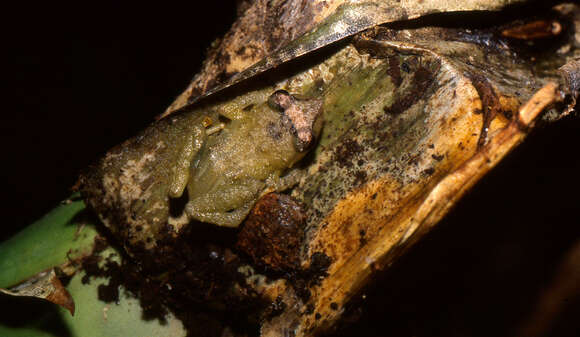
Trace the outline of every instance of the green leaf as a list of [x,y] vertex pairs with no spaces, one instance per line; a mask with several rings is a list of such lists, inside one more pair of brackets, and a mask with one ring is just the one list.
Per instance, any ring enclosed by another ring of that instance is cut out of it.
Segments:
[[[106,278],[91,279],[90,284],[83,284],[81,280],[86,273],[79,271],[72,278],[66,288],[74,299],[76,307],[76,314],[72,317],[69,312],[55,305],[35,298],[15,297],[0,294],[0,307],[12,309],[0,319],[0,336],[13,337],[23,336],[54,337],[58,336],[77,337],[130,336],[165,336],[172,337],[185,336],[186,332],[180,320],[171,315],[167,315],[165,323],[155,319],[146,321],[142,319],[142,311],[138,299],[128,296],[122,288],[117,303],[106,303],[98,299],[98,286],[109,282]],[[94,239],[97,234],[95,227],[94,218],[88,216],[83,201],[68,201],[57,207],[40,219],[7,241],[0,243],[0,287],[8,287],[27,279],[41,271],[65,264],[70,258],[81,257],[92,253]],[[111,246],[99,254],[107,258],[119,260],[121,255]]]
[[[76,302],[76,311],[75,316],[71,316],[66,310],[59,308],[62,318],[69,329],[71,336],[93,337],[114,336],[157,336],[178,337],[185,336],[186,332],[181,322],[171,314],[167,315],[165,323],[156,319],[146,321],[142,319],[142,310],[138,299],[127,295],[123,288],[119,288],[119,300],[115,303],[106,303],[98,299],[98,286],[109,282],[104,278],[91,279],[90,284],[84,284],[80,281],[85,273],[81,272],[76,274],[67,287],[68,290]],[[111,248],[109,248],[100,255],[105,256],[115,254],[114,260],[120,255]]]
[[90,253],[96,232],[93,224],[87,217],[83,218],[85,206],[82,201],[68,201],[55,208],[43,217],[11,238],[0,244],[0,287],[9,287],[31,277],[39,272],[68,262],[68,257],[80,256],[80,254]]

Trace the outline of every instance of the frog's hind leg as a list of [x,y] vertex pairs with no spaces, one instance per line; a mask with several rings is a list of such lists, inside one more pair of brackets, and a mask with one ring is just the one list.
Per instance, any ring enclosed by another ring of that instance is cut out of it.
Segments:
[[232,227],[237,227],[244,219],[249,213],[254,203],[248,203],[248,204],[234,210],[227,212],[204,212],[196,213],[195,218],[200,221],[215,224],[219,226]]
[[253,179],[249,179],[244,181],[230,182],[231,185],[226,187],[222,185],[211,192],[190,200],[184,209],[190,218],[222,226],[235,227],[246,217],[260,193],[265,188],[265,183],[261,181]]

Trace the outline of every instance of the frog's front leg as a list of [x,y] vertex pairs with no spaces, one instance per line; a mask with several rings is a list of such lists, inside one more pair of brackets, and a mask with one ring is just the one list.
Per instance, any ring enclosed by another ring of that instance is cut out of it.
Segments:
[[301,179],[305,174],[303,169],[293,168],[288,171],[284,176],[280,177],[274,175],[268,179],[267,184],[273,190],[279,192],[287,190],[293,187],[299,183]]
[[211,125],[212,121],[210,117],[203,115],[195,119],[186,132],[183,138],[183,141],[173,168],[174,172],[169,185],[169,189],[168,193],[171,198],[180,198],[184,190],[188,183],[190,175],[190,166],[195,156],[201,149],[207,139],[207,136],[219,131],[225,127],[222,123],[209,127]]
[[254,179],[248,179],[241,182],[234,182],[230,185],[221,187],[216,189],[212,192],[193,199],[188,202],[185,208],[188,217],[201,221],[211,223],[222,226],[235,227],[239,225],[248,214],[265,185],[262,181]]
[[184,138],[181,149],[178,154],[177,159],[174,165],[174,172],[169,187],[168,193],[170,197],[177,198],[181,196],[186,186],[189,179],[190,172],[189,168],[194,157],[202,147],[206,140],[207,136],[203,125],[200,124],[192,126],[192,130]]

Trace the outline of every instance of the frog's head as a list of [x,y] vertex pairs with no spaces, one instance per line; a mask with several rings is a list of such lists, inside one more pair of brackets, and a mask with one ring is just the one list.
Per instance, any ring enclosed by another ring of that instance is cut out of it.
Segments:
[[316,141],[316,139],[320,133],[322,125],[322,107],[323,103],[321,99],[300,99],[284,90],[278,90],[269,97],[268,102],[270,107],[282,113],[285,123],[289,128],[293,134],[294,138],[294,146],[298,152],[306,152]]

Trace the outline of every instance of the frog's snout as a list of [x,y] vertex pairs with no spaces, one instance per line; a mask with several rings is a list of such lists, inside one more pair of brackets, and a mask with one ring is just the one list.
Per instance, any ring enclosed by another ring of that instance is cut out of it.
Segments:
[[318,99],[299,99],[284,90],[278,90],[269,97],[268,103],[271,107],[283,113],[285,117],[289,119],[290,128],[295,137],[295,147],[298,152],[303,152],[308,150],[314,142],[320,131],[321,121],[322,100]]

